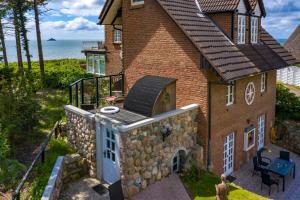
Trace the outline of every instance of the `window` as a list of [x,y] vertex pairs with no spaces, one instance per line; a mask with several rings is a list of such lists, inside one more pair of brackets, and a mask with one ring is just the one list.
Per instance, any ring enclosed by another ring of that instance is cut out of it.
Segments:
[[248,105],[250,105],[254,102],[255,96],[255,86],[253,82],[252,82],[248,83],[248,84],[245,90],[245,100]]
[[230,85],[227,86],[227,96],[226,94],[227,99],[227,103],[226,105],[228,106],[233,104],[234,102],[234,89],[235,91],[234,82],[232,81],[229,82]]
[[139,5],[144,4],[144,0],[131,0],[132,5]]
[[122,37],[121,35],[121,31],[119,30],[114,30],[114,34],[113,41],[115,43],[121,43]]
[[258,18],[256,17],[251,17],[251,43],[257,43],[258,41]]
[[246,36],[245,38],[246,26],[246,17],[243,15],[238,15],[238,44],[245,44],[245,40]]
[[261,85],[260,83],[261,87],[261,92],[265,92],[266,88],[266,73],[262,73],[264,74],[261,74]]
[[98,75],[105,75],[105,57],[104,55],[92,54],[88,54],[87,57],[87,73],[91,73],[94,74],[94,73]]

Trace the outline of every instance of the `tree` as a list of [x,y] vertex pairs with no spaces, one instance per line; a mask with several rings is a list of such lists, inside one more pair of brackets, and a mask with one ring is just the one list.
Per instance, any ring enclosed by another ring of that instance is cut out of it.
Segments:
[[4,52],[3,53],[3,58],[2,58],[4,61],[4,66],[7,67],[8,67],[8,62],[6,48],[4,32],[4,26],[2,21],[3,19],[6,15],[8,7],[7,8],[7,3],[3,1],[3,2],[0,3],[0,45],[1,43],[0,47],[0,51]]
[[20,24],[20,34],[22,38],[22,40],[23,48],[26,54],[25,54],[27,61],[28,71],[30,74],[31,70],[31,55],[29,49],[29,41],[27,35],[28,32],[26,28],[27,16],[26,18],[25,14],[29,9],[30,8],[28,2],[24,0],[16,0],[17,2],[17,6],[19,18]]
[[34,0],[33,4],[35,17],[36,35],[38,49],[39,61],[41,77],[43,84],[45,80],[44,62],[43,52],[41,36],[40,26],[39,13],[40,15],[38,4],[44,2],[39,2],[36,0]]
[[3,27],[2,18],[4,15],[3,13],[3,16],[1,12],[0,15],[0,45],[1,43],[0,47],[0,51],[4,52],[3,53],[4,66],[7,67],[8,67],[8,62],[6,48],[5,39]]

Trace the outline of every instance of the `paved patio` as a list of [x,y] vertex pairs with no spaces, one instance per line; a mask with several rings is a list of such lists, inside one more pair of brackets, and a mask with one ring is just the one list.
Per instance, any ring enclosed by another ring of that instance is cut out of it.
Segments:
[[174,175],[171,175],[167,178],[165,178],[161,181],[149,186],[142,192],[134,196],[132,200],[190,200],[190,198],[185,189],[180,179],[177,175],[173,174]]
[[[282,191],[282,180],[280,177],[279,192],[277,192],[277,186],[273,185],[271,190],[271,194],[269,197],[268,192],[269,190],[267,186],[263,185],[263,189],[261,192],[261,177],[257,174],[252,177],[252,173],[253,167],[252,160],[246,164],[239,170],[231,175],[237,178],[234,183],[248,190],[266,197],[271,199],[282,200],[299,200],[300,198],[300,158],[297,154],[291,153],[291,158],[296,164],[296,176],[294,180],[291,175],[286,176],[285,181],[285,192]],[[264,152],[262,155],[272,159],[279,157],[279,151],[284,149],[280,147],[274,145],[270,145],[271,152]]]

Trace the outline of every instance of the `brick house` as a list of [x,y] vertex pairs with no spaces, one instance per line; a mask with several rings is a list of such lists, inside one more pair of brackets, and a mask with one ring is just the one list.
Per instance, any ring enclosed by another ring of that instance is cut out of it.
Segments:
[[294,64],[295,60],[261,25],[261,19],[266,16],[263,0],[225,0],[221,1],[205,0],[107,0],[102,10],[99,23],[106,26],[106,35],[112,32],[108,27],[119,27],[122,31],[122,41],[123,65],[125,76],[126,92],[132,87],[136,81],[146,75],[152,75],[168,77],[177,79],[176,88],[176,104],[177,108],[195,103],[200,105],[198,121],[198,132],[201,137],[204,148],[205,167],[217,174],[224,173],[228,175],[252,158],[256,151],[270,143],[269,137],[270,131],[275,122],[276,80],[276,70]]
[[104,42],[88,41],[83,42],[83,48],[82,53],[84,53],[86,57],[86,72],[91,74],[95,74],[97,76],[106,76],[118,74],[122,71],[122,57],[121,59],[122,54],[121,50],[122,38],[122,33],[120,29],[116,26],[108,25],[104,27],[105,31],[105,38]]

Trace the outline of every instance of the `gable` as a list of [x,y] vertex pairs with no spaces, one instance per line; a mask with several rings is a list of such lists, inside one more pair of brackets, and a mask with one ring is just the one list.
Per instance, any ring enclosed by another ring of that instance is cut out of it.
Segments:
[[246,14],[247,12],[247,10],[244,0],[240,0],[237,10],[238,10],[238,13]]
[[261,16],[262,12],[261,14],[261,11],[259,3],[256,3],[256,5],[254,11],[253,11],[255,16]]

